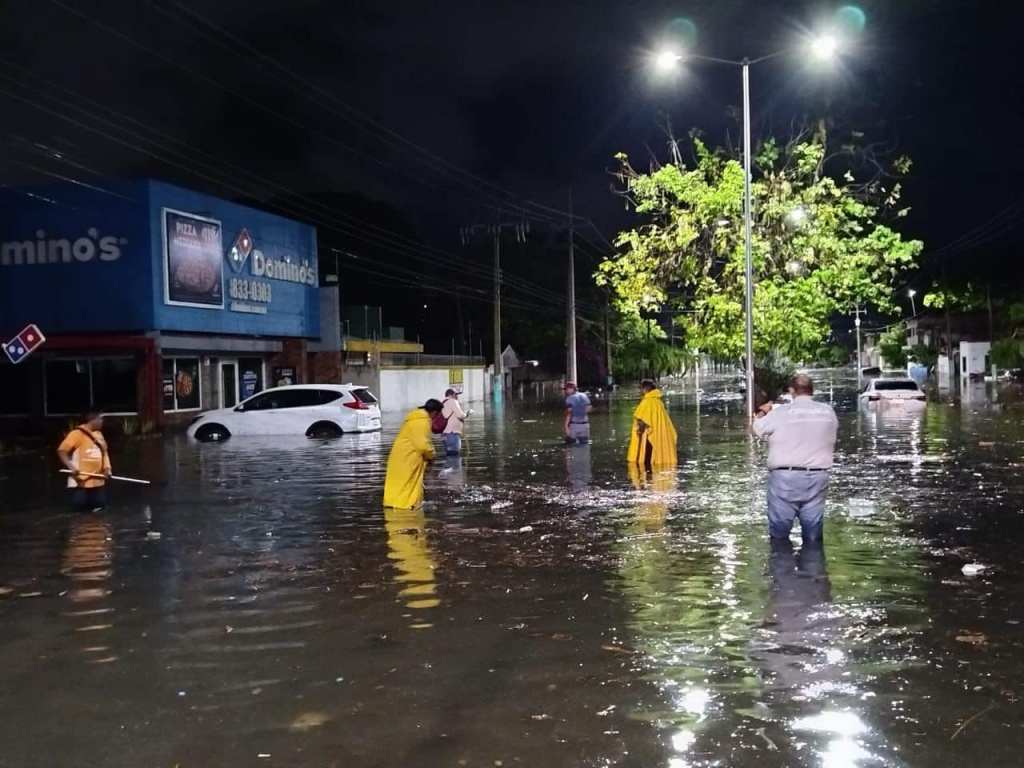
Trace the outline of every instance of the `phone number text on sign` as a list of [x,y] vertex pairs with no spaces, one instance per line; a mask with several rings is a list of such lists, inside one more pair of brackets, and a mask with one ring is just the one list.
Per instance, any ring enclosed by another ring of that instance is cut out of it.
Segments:
[[231,278],[229,286],[229,294],[231,299],[238,301],[248,301],[269,304],[272,299],[272,287],[270,283],[262,281],[239,278]]

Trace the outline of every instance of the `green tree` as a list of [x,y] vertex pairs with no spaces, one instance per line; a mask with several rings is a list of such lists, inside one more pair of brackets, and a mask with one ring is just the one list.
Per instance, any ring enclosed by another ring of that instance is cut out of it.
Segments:
[[925,307],[933,309],[948,309],[952,311],[963,312],[980,310],[986,307],[986,291],[970,282],[962,283],[941,283],[936,281],[924,296],[922,302]]
[[906,338],[906,327],[902,322],[890,327],[880,335],[878,345],[882,357],[887,367],[895,369],[905,368],[907,363]]
[[921,344],[917,344],[909,349],[908,358],[926,367],[929,373],[934,370],[938,360],[938,350],[934,347]]
[[[811,359],[829,335],[831,314],[846,311],[857,302],[893,314],[900,310],[893,300],[892,283],[902,271],[914,265],[923,243],[904,239],[882,219],[906,216],[907,208],[899,208],[900,183],[888,174],[860,184],[849,170],[836,179],[826,171],[831,166],[823,138],[804,135],[782,147],[773,140],[764,141],[756,155],[757,174],[753,184],[753,255],[756,284],[754,305],[755,353],[760,360],[770,353],[794,360]],[[695,162],[688,167],[680,158],[642,174],[634,169],[624,153],[617,156],[624,195],[645,222],[617,235],[618,255],[600,264],[595,280],[610,287],[623,316],[666,307],[670,296],[681,297],[687,312],[678,318],[689,346],[725,359],[742,357],[744,345],[744,249],[742,220],[743,170],[739,161],[724,150],[711,150],[698,138],[692,138]],[[909,171],[909,160],[900,159],[891,172],[897,176]]]
[[663,374],[680,370],[685,358],[685,349],[671,347],[663,328],[652,320],[645,319],[634,313],[629,313],[620,317],[615,325],[614,340],[616,348],[613,358],[614,376],[619,383],[625,383],[649,376],[658,377]]
[[994,342],[991,349],[991,360],[999,369],[1015,369],[1024,367],[1024,341],[1014,337],[1007,337]]

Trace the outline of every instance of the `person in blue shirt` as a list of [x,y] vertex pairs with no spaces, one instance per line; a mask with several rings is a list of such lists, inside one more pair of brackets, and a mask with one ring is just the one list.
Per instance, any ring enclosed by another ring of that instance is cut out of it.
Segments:
[[568,444],[587,444],[590,440],[590,434],[589,415],[592,409],[590,401],[586,394],[578,391],[574,382],[568,381],[564,387],[566,411],[565,413],[564,430],[565,439]]

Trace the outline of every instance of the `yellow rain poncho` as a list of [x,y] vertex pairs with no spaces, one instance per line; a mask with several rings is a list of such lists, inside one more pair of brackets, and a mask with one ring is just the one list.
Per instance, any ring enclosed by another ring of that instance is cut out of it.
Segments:
[[[661,390],[655,389],[645,393],[634,413],[634,423],[627,458],[629,464],[646,465],[650,448],[650,466],[674,466],[677,462],[677,433],[664,405]],[[639,420],[647,426],[642,434],[637,430]]]
[[435,455],[431,437],[431,428],[430,417],[424,409],[415,409],[408,414],[391,448],[388,460],[383,500],[384,506],[402,509],[414,509],[422,503],[424,493],[423,482],[426,465]]

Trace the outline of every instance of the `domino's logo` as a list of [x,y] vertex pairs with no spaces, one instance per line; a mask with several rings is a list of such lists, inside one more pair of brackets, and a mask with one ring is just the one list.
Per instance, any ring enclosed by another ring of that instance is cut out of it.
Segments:
[[5,354],[12,364],[18,364],[26,358],[37,348],[45,342],[45,338],[37,326],[33,324],[23,329],[16,337],[2,346]]

